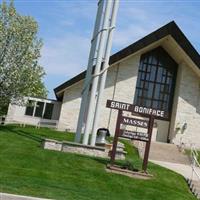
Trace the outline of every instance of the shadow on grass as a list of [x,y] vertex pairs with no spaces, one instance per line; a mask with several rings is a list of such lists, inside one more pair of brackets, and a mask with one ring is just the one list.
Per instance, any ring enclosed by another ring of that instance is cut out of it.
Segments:
[[15,126],[10,126],[5,128],[2,130],[6,130],[10,132],[26,138],[30,139],[34,141],[42,143],[41,142],[43,141],[43,137],[39,137],[34,135],[34,134],[21,130],[17,130]]
[[105,165],[109,164],[110,160],[109,158],[105,158],[95,157],[91,157],[91,159]]
[[[26,130],[27,129],[21,130],[23,128],[18,129],[19,127],[20,126],[11,125],[9,126],[2,126],[0,127],[0,131],[6,132],[18,135],[22,137],[27,138],[33,141],[35,141],[39,143],[39,146],[41,146],[42,141],[46,136],[45,134],[44,137],[41,135],[39,136]],[[128,160],[132,162],[134,166],[136,165],[137,167],[138,162],[136,162],[140,159],[138,159],[138,155],[133,155],[135,153],[132,145],[125,141],[120,141],[126,144],[125,145],[125,146],[128,151],[131,155],[131,156],[126,157],[126,159],[124,160],[116,160],[115,163],[116,165],[120,165],[121,166],[125,164]],[[95,157],[83,155],[77,154],[78,155],[81,157],[88,157],[88,158],[97,162],[101,164],[106,165],[110,163],[110,158],[105,158]]]

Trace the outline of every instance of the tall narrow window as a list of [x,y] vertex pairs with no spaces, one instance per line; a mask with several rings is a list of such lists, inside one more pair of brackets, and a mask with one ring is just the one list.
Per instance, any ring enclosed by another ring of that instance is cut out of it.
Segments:
[[25,115],[33,116],[34,106],[34,101],[30,100],[29,100],[26,108]]
[[50,103],[46,103],[45,111],[44,114],[43,118],[46,119],[51,119],[52,117],[53,110],[54,104]]
[[36,117],[42,117],[44,105],[44,102],[40,102],[38,101],[36,105],[35,116]]
[[169,115],[171,111],[172,107],[174,91],[175,84],[178,65],[161,46],[155,49],[142,55],[141,57],[138,74],[136,89],[135,95],[134,104],[153,108],[158,109],[165,110]]

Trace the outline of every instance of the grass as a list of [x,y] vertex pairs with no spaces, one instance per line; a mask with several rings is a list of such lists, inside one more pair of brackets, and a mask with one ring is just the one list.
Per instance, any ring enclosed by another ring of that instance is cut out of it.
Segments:
[[[186,156],[187,154],[190,158],[191,156],[191,150],[189,149],[185,149]],[[198,154],[197,157],[198,162],[200,163],[200,151],[197,151]]]
[[[52,130],[43,128],[37,129],[30,127],[23,128],[15,126],[0,126],[0,191],[17,194],[35,196],[63,200],[123,200],[190,200],[195,199],[189,190],[183,177],[171,171],[150,163],[149,166],[149,172],[155,176],[150,180],[144,180],[134,179],[120,175],[105,172],[105,166],[109,160],[78,155],[47,150],[43,150],[41,147],[42,138],[46,137],[54,139],[65,140],[73,140],[73,134],[69,133],[62,133]],[[124,141],[128,154],[126,159],[132,160],[135,166],[141,166],[141,160],[138,158],[136,150],[132,147],[128,141]]]

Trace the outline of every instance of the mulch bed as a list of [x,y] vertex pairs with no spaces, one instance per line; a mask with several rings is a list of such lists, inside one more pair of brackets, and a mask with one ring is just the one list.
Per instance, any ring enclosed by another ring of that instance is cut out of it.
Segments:
[[145,179],[147,180],[153,178],[153,175],[140,171],[134,171],[126,169],[124,169],[120,166],[116,165],[107,165],[106,170],[107,172],[111,172],[112,173],[124,175],[132,178]]

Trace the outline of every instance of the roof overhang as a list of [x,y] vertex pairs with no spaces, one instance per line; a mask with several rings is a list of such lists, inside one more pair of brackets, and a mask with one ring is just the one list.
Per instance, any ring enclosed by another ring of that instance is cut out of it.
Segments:
[[191,58],[180,46],[175,40],[172,36],[168,36],[166,40],[162,43],[162,45],[164,48],[175,61],[180,65],[184,63],[193,70],[196,74],[196,75],[200,77],[200,68]]

